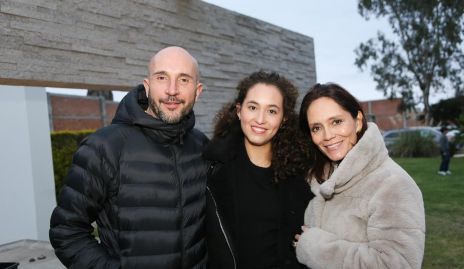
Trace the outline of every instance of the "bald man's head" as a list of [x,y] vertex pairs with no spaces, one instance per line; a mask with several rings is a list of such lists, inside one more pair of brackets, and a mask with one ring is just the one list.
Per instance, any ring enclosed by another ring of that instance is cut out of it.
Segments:
[[198,62],[185,49],[178,47],[168,47],[161,50],[152,57],[148,66],[149,71],[148,76],[144,81],[144,85],[147,96],[149,102],[149,106],[146,112],[151,115],[162,120],[167,123],[175,123],[179,121],[192,111],[195,102],[202,91],[203,86],[199,81],[199,77]]
[[198,83],[200,80],[200,74],[197,60],[186,50],[184,48],[176,46],[170,46],[162,49],[154,55],[152,57],[148,65],[148,76],[153,75],[157,60],[158,61],[168,60],[174,64],[178,61],[191,64],[195,75],[195,79]]

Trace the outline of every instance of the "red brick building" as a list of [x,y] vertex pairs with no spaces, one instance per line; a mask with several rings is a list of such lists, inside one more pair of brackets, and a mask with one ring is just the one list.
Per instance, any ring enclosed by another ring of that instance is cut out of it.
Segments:
[[[48,93],[49,106],[50,128],[53,131],[74,130],[97,129],[110,124],[115,114],[118,102],[104,100],[103,98],[86,96],[79,96],[59,94]],[[361,105],[369,121],[375,121],[382,131],[401,128],[407,126],[416,126],[421,124],[416,119],[416,114],[403,114],[398,111],[398,107],[401,103],[401,99],[386,99],[382,100],[376,100],[361,102]]]
[[421,125],[421,123],[417,121],[417,114],[408,112],[402,113],[398,110],[401,103],[401,98],[396,98],[394,99],[390,99],[376,100],[361,102],[361,105],[369,121],[375,122],[379,127],[383,131],[387,130]]
[[118,104],[118,102],[104,100],[103,98],[88,96],[80,96],[48,93],[50,127],[50,131],[76,130],[97,129],[110,124],[115,114]]

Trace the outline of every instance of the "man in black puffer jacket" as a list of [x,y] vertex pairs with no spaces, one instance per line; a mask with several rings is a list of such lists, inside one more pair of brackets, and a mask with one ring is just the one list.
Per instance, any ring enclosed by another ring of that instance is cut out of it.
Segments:
[[[195,118],[192,108],[202,89],[196,60],[185,50],[179,47],[168,47],[157,53],[150,61],[148,77],[122,100],[111,125],[101,129],[84,139],[74,156],[72,165],[67,176],[66,184],[61,191],[57,206],[51,215],[50,240],[59,259],[69,268],[83,269],[90,268],[126,269],[183,268],[205,268],[207,259],[204,237],[205,190],[207,165],[203,160],[201,154],[208,140],[204,134],[194,128]],[[93,238],[91,224],[95,220],[98,226],[98,233],[101,243]]]

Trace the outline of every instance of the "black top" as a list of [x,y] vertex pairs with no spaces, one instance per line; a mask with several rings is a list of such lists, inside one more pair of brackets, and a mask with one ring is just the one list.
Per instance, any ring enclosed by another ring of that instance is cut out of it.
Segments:
[[308,185],[304,179],[304,175],[296,175],[276,183],[272,181],[273,173],[271,168],[260,168],[252,164],[246,154],[243,135],[239,129],[233,131],[226,137],[212,141],[204,153],[204,157],[212,163],[208,173],[206,212],[206,233],[209,269],[230,269],[266,268],[297,269],[306,267],[298,263],[292,243],[294,235],[301,232],[304,213],[309,201],[313,196]]
[[[240,199],[237,199],[237,209],[239,213],[237,216],[238,224],[236,230],[236,238],[232,239],[237,242],[238,264],[240,268],[273,268],[278,266],[278,237],[280,226],[282,198],[279,194],[278,186],[273,180],[273,170],[271,167],[267,168],[258,167],[251,162],[242,143],[241,149],[238,155],[237,164],[237,189]],[[224,208],[224,210],[232,210],[232,208]]]

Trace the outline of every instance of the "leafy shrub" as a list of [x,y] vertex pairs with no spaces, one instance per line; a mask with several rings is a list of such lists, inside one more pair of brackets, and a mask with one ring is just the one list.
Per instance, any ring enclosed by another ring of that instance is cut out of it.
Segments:
[[391,147],[390,155],[396,157],[428,157],[435,156],[439,155],[439,149],[432,137],[427,137],[421,136],[420,132],[416,131],[412,132],[407,132],[401,133],[398,139],[394,141]]
[[83,138],[90,134],[94,132],[93,130],[87,130],[83,131],[64,131],[52,132],[51,136],[53,163],[54,174],[56,195],[57,196],[63,185],[69,168],[72,162],[72,158],[74,153],[77,149],[79,145]]

